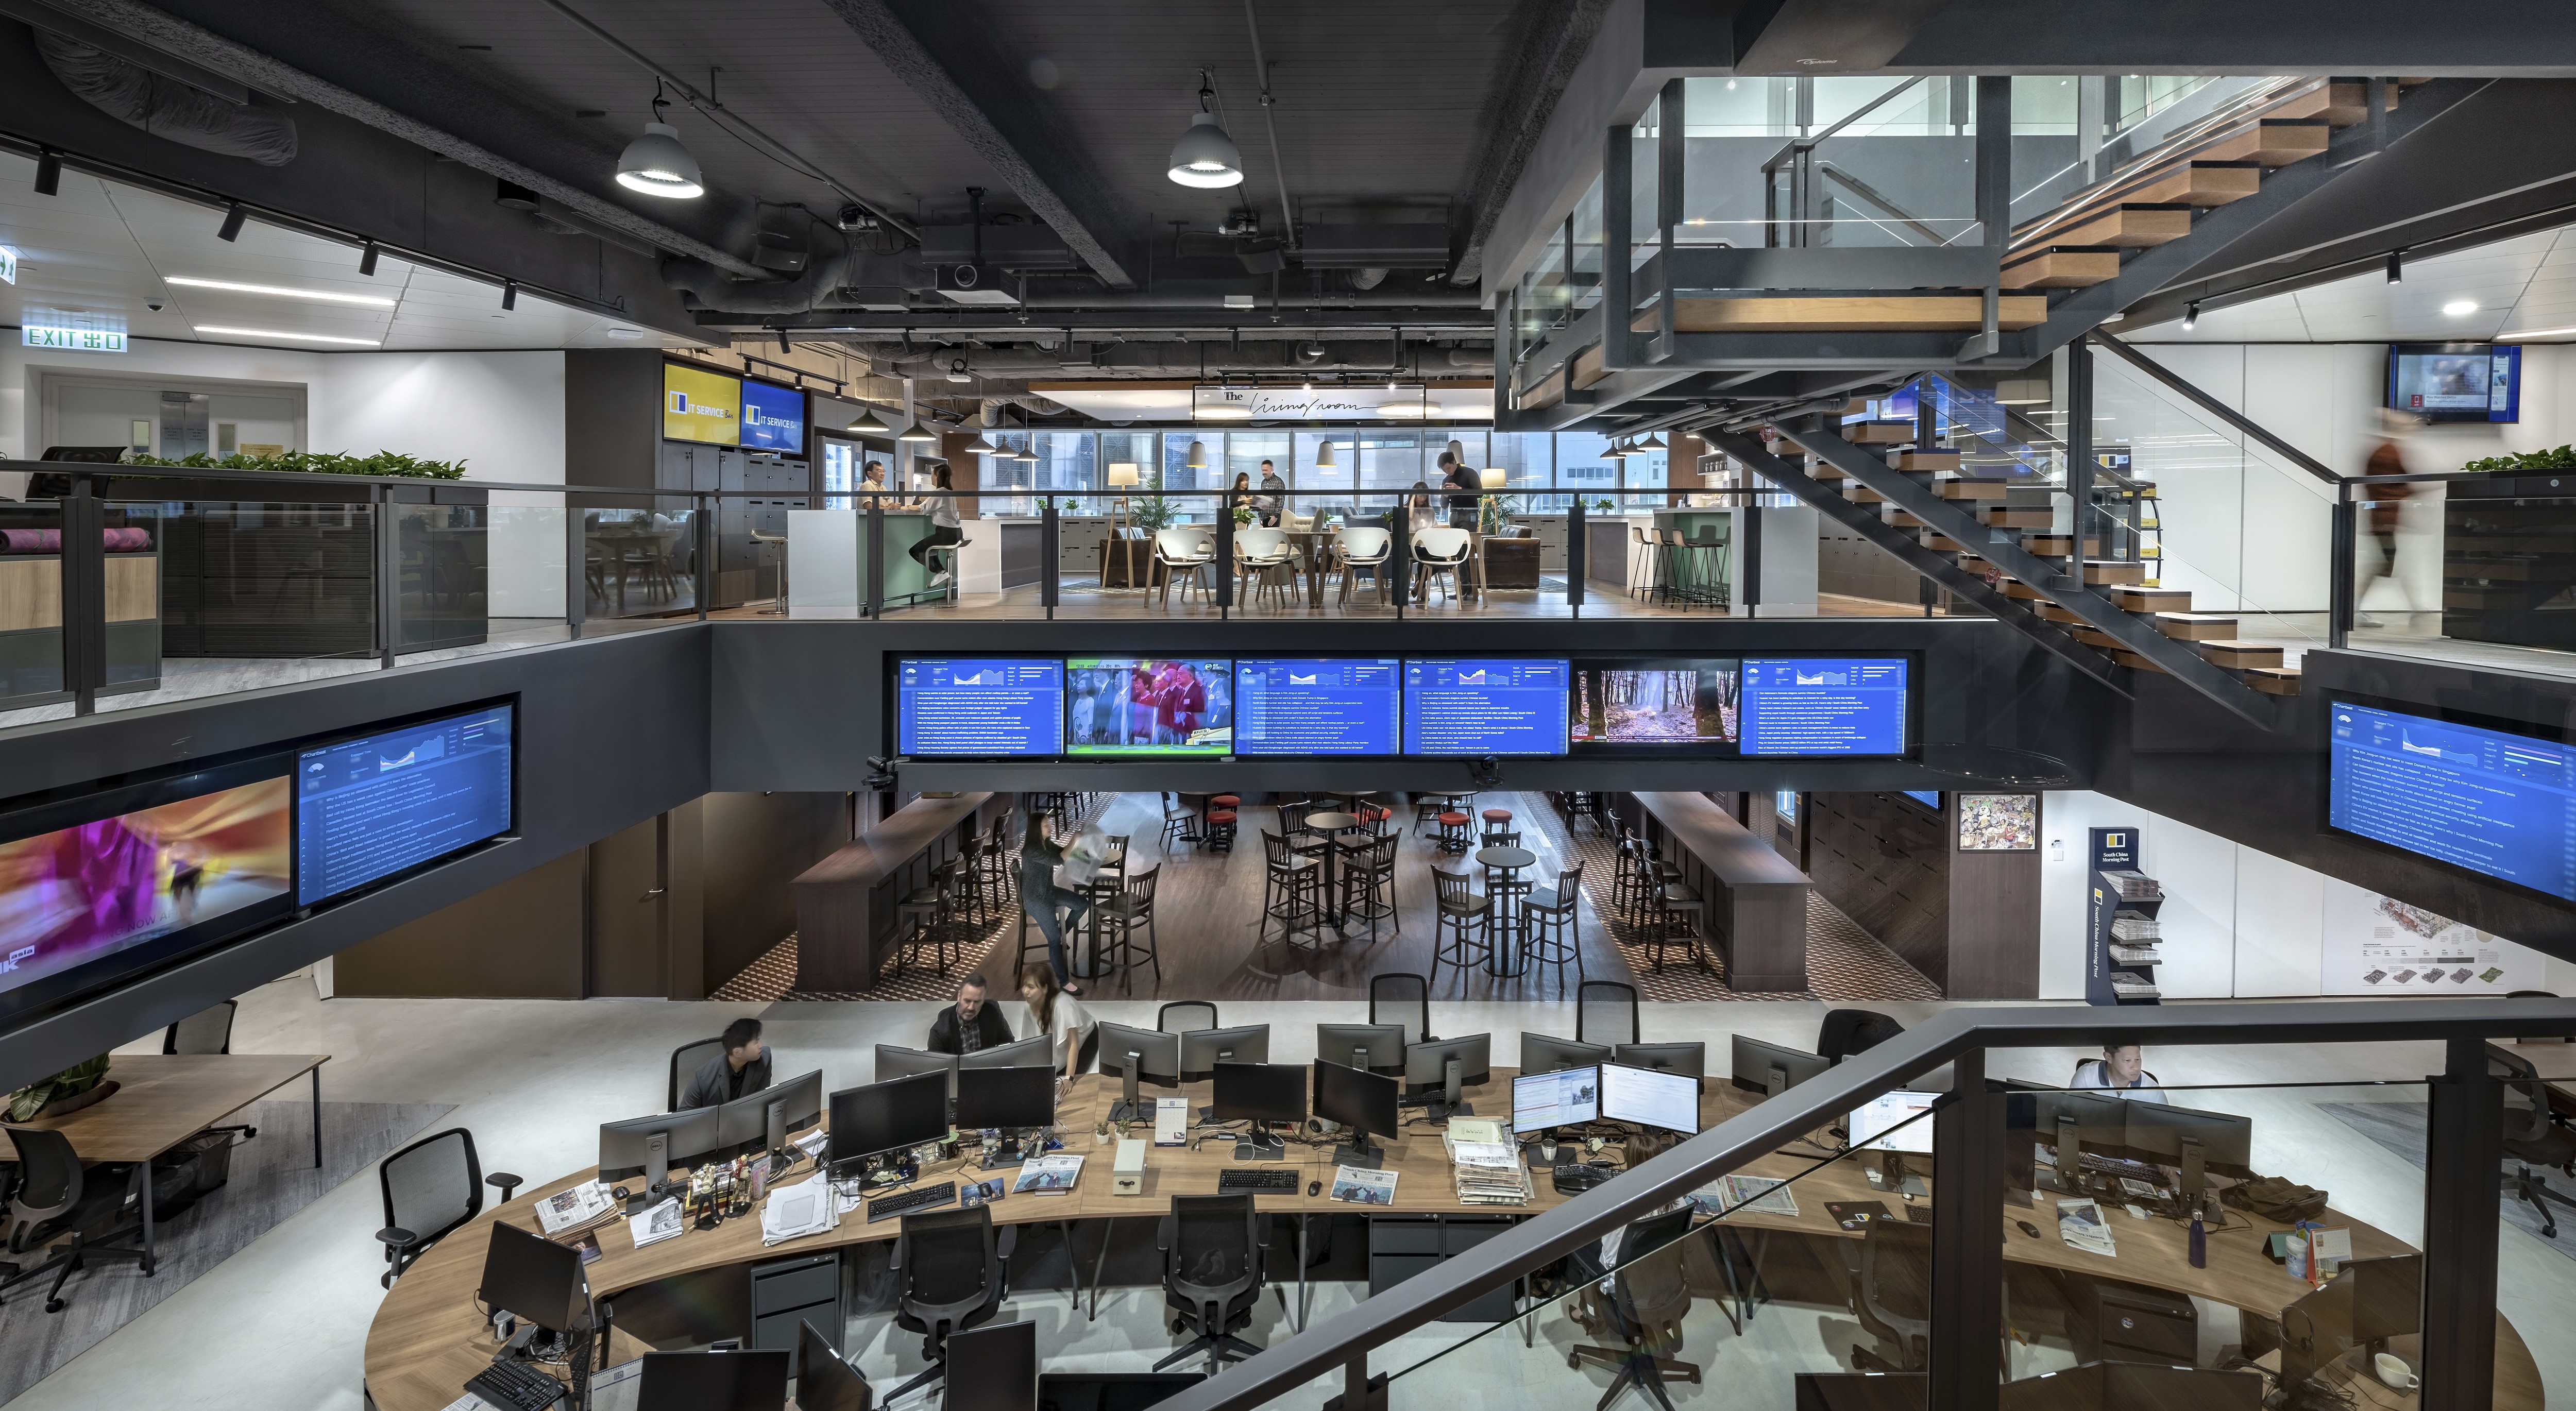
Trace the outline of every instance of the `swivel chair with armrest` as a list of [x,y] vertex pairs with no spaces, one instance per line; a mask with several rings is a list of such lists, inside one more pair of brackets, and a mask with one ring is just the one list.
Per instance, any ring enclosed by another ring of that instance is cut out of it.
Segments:
[[1830,1062],[1836,1063],[1904,1033],[1903,1026],[1893,1018],[1873,1011],[1854,1009],[1835,1009],[1828,1012],[1821,1021],[1816,1052]]
[[1261,1350],[1231,1334],[1248,1323],[1263,1286],[1263,1252],[1268,1246],[1267,1222],[1255,1212],[1252,1196],[1244,1195],[1176,1196],[1158,1228],[1157,1249],[1162,1253],[1167,1304],[1176,1311],[1171,1326],[1173,1333],[1196,1328],[1196,1338],[1154,1365],[1155,1372],[1202,1353],[1212,1375],[1226,1362],[1254,1356]]
[[387,1290],[436,1241],[476,1216],[482,1208],[485,1179],[470,1130],[455,1127],[421,1139],[384,1158],[379,1167],[385,1226],[376,1233],[389,1266],[379,1280]]
[[1886,1373],[1921,1372],[1928,1368],[1930,1226],[1915,1223],[1872,1219],[1865,1224],[1853,1286],[1853,1309],[1862,1327],[1881,1343],[1877,1350],[1855,1344],[1853,1351],[1855,1368]]
[[1210,1001],[1174,1001],[1163,1004],[1157,1012],[1155,1030],[1165,1033],[1180,1033],[1220,1027],[1217,1006]]
[[1694,1299],[1686,1271],[1683,1239],[1694,1213],[1687,1208],[1631,1222],[1620,1241],[1621,1267],[1611,1274],[1611,1292],[1605,1297],[1592,1280],[1576,1296],[1572,1316],[1590,1335],[1617,1337],[1619,1346],[1579,1344],[1568,1352],[1568,1367],[1579,1368],[1587,1360],[1617,1368],[1617,1374],[1597,1404],[1597,1411],[1606,1411],[1628,1386],[1637,1386],[1666,1411],[1673,1406],[1663,1384],[1666,1374],[1681,1375],[1694,1385],[1703,1380],[1700,1367],[1672,1356],[1683,1347],[1683,1323]]
[[[18,1184],[6,1211],[7,1248],[12,1255],[39,1252],[68,1235],[69,1243],[37,1264],[12,1268],[0,1282],[0,1292],[54,1272],[44,1309],[57,1314],[67,1305],[60,1294],[70,1275],[96,1260],[148,1260],[144,1247],[117,1243],[141,1235],[140,1210],[130,1222],[121,1215],[140,1167],[129,1165],[83,1167],[66,1136],[54,1129],[7,1127],[19,1168]],[[152,1199],[158,1192],[146,1190],[142,1198]]]
[[923,1357],[931,1365],[882,1400],[889,1405],[915,1389],[946,1377],[949,1334],[991,1321],[1008,1293],[1008,1265],[1016,1244],[1017,1226],[995,1229],[989,1207],[903,1215],[889,1265],[898,1280],[897,1326],[923,1334]]
[[680,1100],[684,1085],[701,1065],[726,1051],[722,1036],[687,1043],[674,1050],[671,1058],[665,1112],[681,1111]]
[[1411,973],[1387,973],[1373,976],[1370,982],[1368,1023],[1373,1024],[1401,1025],[1405,1031],[1407,1045],[1430,1041],[1428,999],[1429,981],[1422,975]]
[[2543,1238],[2556,1239],[2557,1229],[2551,1203],[2576,1209],[2576,1197],[2550,1187],[2543,1175],[2532,1167],[2558,1170],[2576,1177],[2576,1136],[2550,1109],[2547,1084],[2538,1078],[2536,1067],[2518,1057],[2489,1050],[2505,1069],[2501,1136],[2503,1153],[2517,1163],[2514,1171],[2501,1177],[2504,1190],[2533,1207],[2541,1218]]

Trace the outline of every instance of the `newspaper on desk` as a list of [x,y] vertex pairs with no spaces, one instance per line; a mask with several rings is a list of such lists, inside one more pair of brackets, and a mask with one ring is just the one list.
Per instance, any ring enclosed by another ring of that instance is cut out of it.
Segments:
[[772,1190],[763,1206],[761,1217],[763,1246],[770,1246],[838,1228],[840,1209],[828,1181],[818,1175],[795,1185]]
[[1729,1174],[1693,1192],[1689,1199],[1699,1214],[1716,1217],[1736,1212],[1792,1217],[1799,1215],[1799,1208],[1786,1179]]
[[617,1203],[604,1183],[594,1179],[537,1200],[536,1211],[544,1234],[551,1239],[600,1221],[616,1208]]
[[2064,1243],[2073,1249],[2116,1258],[2116,1248],[2112,1233],[2104,1219],[2098,1202],[2092,1199],[2070,1199],[2057,1201],[2059,1232]]
[[675,1195],[627,1219],[632,1246],[639,1249],[677,1236],[685,1229],[681,1200]]

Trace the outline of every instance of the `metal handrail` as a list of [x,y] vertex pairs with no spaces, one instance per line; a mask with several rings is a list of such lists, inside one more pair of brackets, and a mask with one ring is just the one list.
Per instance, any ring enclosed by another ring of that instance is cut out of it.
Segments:
[[1329,1372],[1633,1221],[1935,1068],[1986,1049],[2121,1043],[2315,1044],[2328,1042],[2481,1039],[2508,1035],[2576,1034],[2576,1001],[2466,1000],[2250,1003],[2213,1006],[2028,1007],[1950,1010],[1672,1148],[1660,1156],[1421,1273],[1166,1400],[1167,1411],[1249,1411],[1304,1387]]
[[2344,477],[2137,350],[2108,333],[2095,329],[2085,336],[2135,368],[2328,485],[2342,485]]
[[1774,174],[1781,159],[1802,148],[1811,149],[1923,81],[1925,76],[1918,75],[1899,84],[1832,124],[1810,135],[1795,137],[1763,164],[1761,171],[1766,176]]

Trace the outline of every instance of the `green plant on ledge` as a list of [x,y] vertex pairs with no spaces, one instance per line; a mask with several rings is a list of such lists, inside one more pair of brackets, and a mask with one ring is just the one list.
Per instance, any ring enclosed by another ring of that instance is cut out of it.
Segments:
[[[1158,494],[1129,496],[1129,519],[1137,527],[1149,534],[1173,526],[1177,516],[1176,508],[1170,500]],[[1164,477],[1158,470],[1144,488],[1153,491],[1161,491],[1164,487]]]
[[1233,509],[1232,516],[1235,524],[1239,527],[1248,527],[1254,522],[1255,512],[1250,506],[1240,506]]
[[7,1103],[8,1120],[22,1123],[33,1118],[49,1103],[60,1098],[74,1097],[90,1091],[104,1078],[109,1066],[109,1055],[102,1053],[10,1094]]
[[2488,474],[2524,471],[2559,471],[2576,470],[2576,447],[2564,445],[2554,449],[2484,458],[2468,462],[2462,469],[2467,473]]
[[202,469],[265,470],[343,475],[462,480],[465,473],[465,461],[441,462],[381,450],[372,456],[360,457],[346,454],[292,451],[272,456],[237,454],[218,458],[202,452],[176,459],[167,459],[131,453],[123,463],[144,466]]

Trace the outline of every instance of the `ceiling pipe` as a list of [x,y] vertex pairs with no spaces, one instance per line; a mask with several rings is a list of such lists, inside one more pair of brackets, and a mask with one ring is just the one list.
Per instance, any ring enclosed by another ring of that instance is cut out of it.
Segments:
[[1295,208],[1286,188],[1273,111],[1274,101],[1270,85],[1269,69],[1262,46],[1254,10],[1254,0],[1244,0],[1244,11],[1255,60],[1261,107],[1281,205],[1281,219],[1289,252],[1294,253],[1300,248]]

